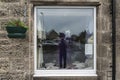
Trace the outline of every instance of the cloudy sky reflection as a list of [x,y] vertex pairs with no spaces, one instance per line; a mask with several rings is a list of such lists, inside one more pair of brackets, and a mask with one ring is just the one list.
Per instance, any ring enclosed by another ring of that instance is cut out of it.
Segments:
[[44,21],[44,24],[43,24],[46,31],[48,32],[53,29],[57,31],[55,32],[64,32],[68,30],[72,33],[70,34],[77,34],[77,35],[81,32],[86,30],[90,32],[91,33],[93,33],[93,25],[94,27],[93,23],[94,25],[93,16],[94,15],[93,12],[94,12],[93,9],[40,9],[38,12],[38,17],[39,15],[38,20],[39,18],[42,24]]

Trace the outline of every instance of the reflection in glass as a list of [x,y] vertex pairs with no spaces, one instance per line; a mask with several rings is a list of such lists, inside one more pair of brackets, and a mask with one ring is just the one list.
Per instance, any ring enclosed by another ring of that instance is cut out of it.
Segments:
[[93,9],[41,9],[37,11],[37,39],[38,37],[37,42],[37,69],[48,69],[46,70],[53,69],[51,70],[58,69],[85,69],[89,70],[95,68],[93,67],[94,59],[94,51],[93,47],[94,43],[94,13]]

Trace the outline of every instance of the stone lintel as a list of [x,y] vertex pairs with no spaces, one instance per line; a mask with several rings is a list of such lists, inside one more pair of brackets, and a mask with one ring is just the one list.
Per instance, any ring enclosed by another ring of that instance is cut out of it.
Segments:
[[76,1],[72,2],[68,1],[43,1],[35,0],[31,0],[31,3],[36,6],[40,5],[41,6],[57,6],[55,5],[60,6],[99,6],[100,4],[100,2],[86,2]]

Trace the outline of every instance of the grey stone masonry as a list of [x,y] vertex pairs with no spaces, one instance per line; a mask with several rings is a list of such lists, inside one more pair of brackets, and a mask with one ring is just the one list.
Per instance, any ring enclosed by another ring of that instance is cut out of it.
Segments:
[[119,5],[120,1],[118,0],[116,0],[116,80],[120,80],[120,3]]
[[[112,66],[112,51],[111,44],[112,46],[111,39],[111,30],[112,32],[111,25],[111,19],[110,8],[111,4],[110,0],[0,0],[0,80],[44,80],[89,80],[112,80],[112,68],[109,66]],[[33,10],[35,5],[40,5],[38,6],[45,5],[50,5],[48,6],[57,5],[72,5],[73,2],[75,7],[75,3],[78,7],[79,5],[79,4],[83,6],[91,5],[93,6],[97,5],[97,20],[96,18],[97,24],[97,32],[96,30],[97,36],[97,48],[96,46],[97,52],[97,75],[99,76],[95,77],[91,76],[92,77],[53,77],[33,78],[34,68],[34,45],[33,40],[34,40],[33,36],[34,26],[34,18],[33,14],[34,14]],[[16,19],[20,19],[24,21],[25,17],[24,15],[24,11],[26,11],[26,15],[27,22],[26,22],[29,27],[28,31],[27,32],[27,37],[24,39],[12,39],[7,37],[7,33],[5,29],[6,23],[11,20]],[[120,18],[119,14],[120,8],[119,4],[117,4],[118,8],[118,14],[115,14],[119,17],[116,19],[117,27],[117,33],[118,40],[116,41],[120,42],[119,39],[119,24]],[[117,80],[119,80],[120,79],[118,74],[120,73],[120,63],[119,65],[120,57],[119,59],[120,55],[118,54],[117,55],[117,70],[118,68],[117,76]],[[119,52],[119,44],[117,44],[117,53],[120,53]],[[25,5],[27,8],[27,10],[25,10]],[[116,3],[119,3],[120,1],[118,0],[117,1],[119,1]],[[99,5],[99,7],[97,3],[101,4]],[[25,2],[27,2],[26,6],[25,3]],[[81,4],[84,3],[86,4]]]

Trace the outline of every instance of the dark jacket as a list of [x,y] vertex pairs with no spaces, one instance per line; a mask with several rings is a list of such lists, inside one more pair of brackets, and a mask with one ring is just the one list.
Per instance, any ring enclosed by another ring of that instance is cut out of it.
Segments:
[[66,43],[64,39],[61,39],[60,43],[59,44],[59,50],[60,54],[66,54],[67,52],[67,47]]

